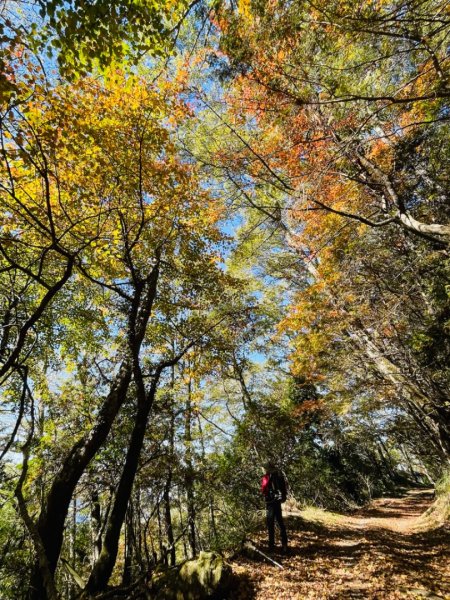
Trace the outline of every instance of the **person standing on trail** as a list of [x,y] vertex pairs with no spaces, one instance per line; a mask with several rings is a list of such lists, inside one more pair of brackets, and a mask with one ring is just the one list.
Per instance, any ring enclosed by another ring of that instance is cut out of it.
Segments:
[[287,552],[288,542],[286,530],[282,515],[282,509],[281,505],[286,501],[287,491],[287,487],[285,477],[272,462],[268,462],[264,466],[265,473],[261,482],[261,491],[265,498],[266,506],[267,525],[269,541],[269,551],[275,550],[275,520],[280,530],[283,554]]

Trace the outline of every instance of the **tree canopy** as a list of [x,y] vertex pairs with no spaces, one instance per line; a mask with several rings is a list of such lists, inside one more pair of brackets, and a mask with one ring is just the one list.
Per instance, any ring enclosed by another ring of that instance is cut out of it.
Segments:
[[166,571],[205,550],[233,550],[261,525],[260,474],[266,461],[275,462],[288,480],[290,506],[347,510],[400,486],[443,485],[450,461],[450,271],[448,7],[444,2],[322,2],[246,0],[234,3],[59,1],[30,3],[5,2],[0,10],[0,143],[0,457],[0,587],[2,599],[112,598],[108,594],[156,594]]

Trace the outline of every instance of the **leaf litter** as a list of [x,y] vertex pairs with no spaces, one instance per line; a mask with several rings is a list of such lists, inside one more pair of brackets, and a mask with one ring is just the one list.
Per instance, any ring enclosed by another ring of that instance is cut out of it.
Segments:
[[[284,566],[281,570],[255,553],[250,556],[239,555],[231,563],[239,583],[229,600],[253,599],[258,600],[346,600],[355,599],[378,600],[400,600],[426,598],[433,600],[450,600],[450,526],[448,522],[424,529],[420,517],[433,501],[431,490],[414,490],[399,498],[386,498],[375,500],[368,506],[350,515],[338,515],[317,509],[288,512],[285,518],[290,538],[290,548],[287,557],[276,551],[272,558]],[[254,541],[262,552],[267,552],[266,533],[262,530]]]

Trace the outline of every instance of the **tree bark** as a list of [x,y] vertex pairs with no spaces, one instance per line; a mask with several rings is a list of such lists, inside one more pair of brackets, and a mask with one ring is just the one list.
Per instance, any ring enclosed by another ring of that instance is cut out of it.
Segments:
[[91,494],[91,518],[92,540],[92,562],[94,563],[97,559],[100,554],[101,550],[101,509],[98,491],[94,490]]
[[137,409],[125,463],[115,497],[113,507],[109,515],[102,547],[102,551],[91,572],[86,588],[87,593],[93,594],[103,591],[106,587],[116,561],[121,528],[125,517],[127,507],[132,490],[146,431],[149,414],[152,408],[160,377],[165,368],[175,365],[193,344],[191,342],[178,355],[158,366],[153,376],[150,390],[146,392],[140,367],[138,353],[134,357],[134,375],[137,391]]
[[[172,365],[170,386],[171,390],[170,397],[170,404],[169,408],[170,414],[169,440],[168,473],[163,495],[165,528],[168,546],[168,557],[170,566],[175,566],[176,562],[176,552],[172,520],[171,499],[170,495],[173,475],[174,452],[175,420],[175,412],[173,398],[175,379],[175,367]],[[175,348],[172,344],[172,350],[175,354]]]
[[92,595],[105,589],[114,567],[117,556],[119,539],[133,485],[144,440],[147,426],[148,417],[152,406],[159,378],[153,378],[151,389],[148,395],[144,394],[144,398],[138,399],[138,407],[124,466],[114,500],[113,506],[108,519],[100,555],[93,568],[87,584],[86,589]]
[[[38,530],[42,539],[52,575],[55,572],[62,545],[65,521],[72,496],[78,482],[88,464],[105,441],[115,417],[125,399],[131,377],[131,369],[128,362],[124,361],[120,369],[113,387],[102,407],[94,428],[86,438],[82,438],[72,449],[55,478],[47,495],[46,504],[41,513],[38,522]],[[43,592],[40,570],[35,569],[32,575],[30,590],[30,600],[42,600],[46,598]]]
[[[72,496],[79,480],[87,466],[106,440],[112,425],[126,397],[133,371],[133,354],[139,351],[156,294],[159,271],[159,261],[145,283],[136,290],[132,306],[130,307],[129,328],[134,347],[130,347],[130,341],[121,365],[108,394],[100,409],[94,426],[90,432],[74,444],[54,479],[39,517],[37,528],[43,544],[51,573],[55,572],[62,545],[65,521]],[[47,597],[44,588],[40,569],[37,563],[32,573],[29,595],[30,600],[43,600]]]
[[170,468],[164,491],[163,499],[164,501],[164,513],[165,525],[168,547],[168,552],[169,562],[170,566],[175,566],[176,562],[176,551],[174,539],[172,518],[171,513],[171,508],[170,493],[172,477],[172,469]]
[[191,430],[192,408],[192,378],[189,379],[187,390],[185,413],[185,460],[186,464],[185,479],[185,485],[187,501],[188,535],[191,558],[195,557],[197,553],[195,522],[196,517],[193,485],[194,481],[194,475],[192,457],[192,435]]
[[134,552],[133,539],[134,535],[133,524],[133,505],[131,501],[129,502],[125,519],[125,525],[124,562],[121,586],[126,587],[131,586],[133,574],[133,558]]

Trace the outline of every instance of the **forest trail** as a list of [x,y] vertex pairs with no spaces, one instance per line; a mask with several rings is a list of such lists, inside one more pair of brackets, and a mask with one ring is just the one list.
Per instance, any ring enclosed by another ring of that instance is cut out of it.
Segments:
[[[339,600],[349,599],[388,600],[425,598],[437,600],[450,600],[450,524],[428,530],[421,515],[432,503],[432,490],[411,490],[402,497],[377,499],[368,506],[348,516],[315,509],[308,509],[297,513],[286,511],[286,522],[290,539],[290,551],[288,557],[277,553],[271,556],[284,567],[275,567],[262,558],[240,558],[233,562],[233,569],[242,580],[240,590],[235,597],[260,600]],[[262,534],[254,543],[265,553],[265,538]]]

